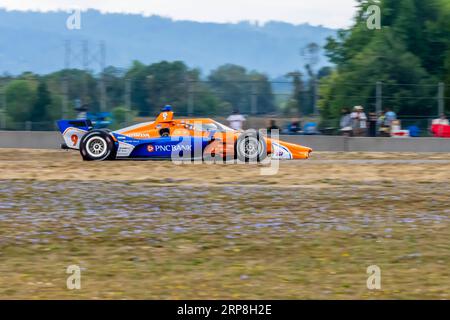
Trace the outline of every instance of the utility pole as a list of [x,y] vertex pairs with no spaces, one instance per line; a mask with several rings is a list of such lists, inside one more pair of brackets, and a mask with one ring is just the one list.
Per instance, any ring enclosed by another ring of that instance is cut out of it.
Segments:
[[[88,83],[89,73],[92,64],[97,65],[95,69],[100,71],[99,85],[100,103],[100,107],[101,111],[106,111],[107,107],[106,86],[103,72],[104,72],[106,65],[106,47],[104,41],[101,41],[98,49],[91,52],[88,41],[86,40],[81,41],[81,44],[76,46],[76,50],[72,50],[72,40],[65,40],[65,68],[70,70],[72,61],[77,65],[82,67],[85,72],[82,88],[82,104],[88,103],[89,89]],[[67,98],[69,84],[68,83],[68,79],[63,79],[63,85],[62,85],[64,94]],[[63,103],[63,113],[67,112],[68,104],[68,100]]]
[[67,72],[69,71],[65,71],[65,73],[63,77],[62,86],[63,95],[62,104],[62,108],[61,112],[62,114],[62,118],[65,119],[68,117],[68,77]]
[[62,108],[61,112],[62,114],[62,118],[64,119],[68,117],[68,90],[69,86],[68,79],[68,75],[70,67],[71,53],[71,41],[66,39],[65,44],[65,56],[64,67],[65,69],[62,82],[62,89],[63,95]]
[[[147,87],[148,95],[146,100],[148,105],[148,111],[152,114],[156,111],[158,110],[157,102],[155,100],[155,103],[153,105],[152,100],[152,89],[154,88],[155,78],[153,74],[151,74],[146,76],[146,83]],[[155,108],[155,110],[151,109],[154,108]]]
[[128,122],[132,121],[131,120],[131,97],[131,80],[128,78],[126,78],[125,81],[125,103],[127,111],[126,120]]
[[83,68],[86,72],[89,68],[89,43],[87,40],[83,40],[82,43],[82,62]]
[[252,81],[251,100],[251,114],[256,115],[258,112],[258,93],[257,80],[253,80],[255,81]]
[[100,46],[100,58],[99,60],[101,72],[100,75],[100,84],[99,82],[100,88],[100,108],[103,113],[107,110],[107,103],[106,99],[107,99],[106,95],[105,82],[105,77],[104,72],[105,68],[106,52],[105,45],[103,41],[101,41]]
[[7,113],[6,110],[7,106],[6,89],[6,82],[4,79],[1,83],[1,90],[0,92],[2,97],[1,99],[0,118],[1,122],[0,123],[0,129],[6,129],[6,117]]
[[87,40],[83,40],[82,43],[82,65],[84,72],[83,79],[82,92],[82,96],[81,101],[82,101],[81,105],[87,105],[89,100],[88,97],[89,96],[88,91],[88,82],[89,62],[89,44]]
[[318,83],[317,74],[313,71],[315,70],[315,66],[319,63],[320,59],[319,55],[321,48],[316,42],[312,42],[300,50],[300,55],[307,61],[306,68],[309,74],[312,79],[312,84],[313,112],[314,115],[319,115],[318,104]]
[[71,42],[70,40],[66,40],[65,43],[65,56],[64,65],[65,69],[69,69],[70,68],[71,54],[72,56],[71,47]]
[[376,111],[377,115],[380,115],[382,111],[382,82],[380,81],[379,80],[376,84]]
[[440,82],[438,86],[438,117],[445,112],[445,87],[444,83]]
[[318,104],[318,81],[316,77],[316,75],[314,75],[313,82],[313,114],[315,115],[319,115]]
[[188,115],[191,116],[193,115],[194,111],[194,81],[190,78],[188,78]]
[[100,43],[100,62],[99,60],[101,71],[103,72],[106,66],[106,48],[105,43],[106,42],[102,41]]

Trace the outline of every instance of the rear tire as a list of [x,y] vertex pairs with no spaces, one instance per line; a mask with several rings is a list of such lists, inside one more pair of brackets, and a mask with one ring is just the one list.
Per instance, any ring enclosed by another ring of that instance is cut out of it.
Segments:
[[80,153],[84,161],[99,161],[110,160],[115,159],[116,155],[116,149],[115,144],[111,135],[107,131],[101,130],[94,130],[85,134],[82,139],[80,143]]
[[260,162],[264,160],[267,156],[267,147],[265,139],[258,132],[254,131],[246,131],[239,136],[236,142],[235,149],[236,158],[242,162]]

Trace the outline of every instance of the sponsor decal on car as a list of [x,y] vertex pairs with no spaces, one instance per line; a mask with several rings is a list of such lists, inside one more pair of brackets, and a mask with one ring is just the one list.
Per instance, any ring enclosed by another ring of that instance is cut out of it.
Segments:
[[155,149],[153,145],[149,144],[147,147],[147,151],[151,153],[154,152],[154,148]]
[[273,150],[272,155],[272,159],[292,159],[292,153],[285,147],[280,144],[273,142],[272,141],[272,146]]
[[119,141],[119,144],[117,152],[117,156],[120,157],[127,157],[130,155],[134,148],[134,145],[133,145]]
[[68,127],[64,132],[63,135],[66,145],[70,148],[75,149],[79,149],[81,138],[85,135],[87,131],[80,129],[72,127]]
[[149,133],[135,132],[137,133],[132,133],[128,134],[129,137],[138,138],[149,138],[151,137]]
[[189,144],[178,144],[176,145],[156,145],[155,148],[156,152],[165,152],[184,151],[191,151],[191,145]]

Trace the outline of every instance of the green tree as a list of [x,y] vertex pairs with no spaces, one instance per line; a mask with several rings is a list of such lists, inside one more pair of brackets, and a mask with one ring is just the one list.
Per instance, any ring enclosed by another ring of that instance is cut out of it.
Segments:
[[[339,31],[336,38],[329,39],[326,48],[328,57],[336,64],[335,71],[321,80],[320,94],[321,98],[320,103],[322,118],[337,117],[341,108],[356,105],[363,105],[373,112],[375,108],[376,82],[380,80],[383,84],[383,104],[393,108],[402,115],[434,115],[436,111],[436,97],[437,83],[445,78],[446,56],[450,43],[448,36],[449,29],[443,16],[448,17],[449,10],[442,0],[421,1],[417,0],[387,0],[375,1],[359,0],[355,23],[350,29]],[[381,6],[382,30],[369,30],[366,25],[368,5],[377,4]]]
[[163,106],[167,104],[173,105],[180,114],[187,113],[189,82],[193,82],[198,81],[198,72],[195,70],[190,70],[183,62],[179,61],[171,62],[163,61],[148,66],[146,71],[149,76],[146,83],[149,95],[147,98],[147,103],[152,113],[156,113]]
[[129,111],[127,107],[123,106],[119,106],[112,109],[113,128],[118,129],[125,127],[123,126],[129,125],[129,123],[136,115],[134,111]]
[[293,88],[293,93],[291,98],[287,106],[287,113],[294,115],[294,114],[303,115],[303,102],[304,84],[302,78],[302,72],[297,71],[286,74],[286,76],[292,78]]
[[126,72],[121,69],[116,68],[112,66],[108,66],[110,67],[105,68],[102,74],[105,86],[106,93],[107,99],[107,107],[112,108],[125,104],[125,81],[124,76]]
[[13,80],[9,82],[5,89],[6,111],[9,119],[14,122],[20,122],[31,121],[31,110],[33,105],[36,98],[36,93],[33,87],[28,80]]
[[46,84],[45,82],[41,81],[38,86],[37,91],[36,98],[34,102],[33,106],[31,110],[31,120],[34,122],[43,122],[51,120],[49,117],[49,108],[52,102],[52,100]]
[[143,116],[152,116],[158,112],[161,107],[167,104],[171,104],[179,114],[187,114],[188,110],[189,100],[191,99],[196,114],[211,114],[217,111],[220,102],[211,92],[208,87],[204,85],[200,79],[200,71],[196,69],[190,69],[181,61],[170,62],[164,61],[146,66],[136,60],[124,76],[130,81],[132,100],[132,106]]
[[212,71],[208,78],[211,87],[219,98],[232,106],[233,110],[238,110],[244,113],[251,113],[252,95],[256,95],[257,100],[258,113],[267,113],[275,111],[275,107],[273,97],[271,85],[266,75],[254,71],[248,72],[244,67],[231,64],[226,64]]
[[43,77],[53,97],[57,95],[58,99],[54,102],[60,102],[61,104],[54,107],[61,111],[65,82],[67,85],[67,96],[69,112],[72,116],[76,114],[74,110],[76,105],[76,101],[80,101],[80,103],[88,105],[91,112],[96,112],[100,110],[100,91],[98,78],[94,77],[94,75],[88,71],[76,69],[65,69],[49,74]]

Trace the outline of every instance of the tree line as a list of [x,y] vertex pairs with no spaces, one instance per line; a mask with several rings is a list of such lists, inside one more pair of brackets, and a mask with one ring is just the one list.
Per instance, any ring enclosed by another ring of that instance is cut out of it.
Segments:
[[[390,107],[401,116],[425,116],[436,115],[437,83],[442,82],[450,86],[450,2],[446,0],[382,0],[376,1],[358,0],[358,9],[353,26],[346,30],[340,30],[336,37],[329,38],[325,48],[328,57],[335,66],[330,74],[320,81],[320,111],[323,119],[338,119],[342,108],[363,105],[367,111],[375,111],[376,95],[377,95],[375,83],[380,81],[383,94],[383,107]],[[372,13],[368,10],[371,5],[378,5],[381,10],[381,29],[370,30],[366,22]],[[449,99],[445,98],[447,111],[450,107]]]
[[[294,75],[294,86],[283,101],[276,101],[271,82],[267,75],[256,71],[250,71],[241,66],[230,64],[223,65],[214,70],[206,77],[202,77],[200,69],[190,68],[182,61],[169,62],[164,61],[147,65],[135,60],[129,69],[122,69],[111,66],[105,68],[101,74],[95,75],[91,72],[77,69],[67,69],[44,75],[39,75],[28,72],[13,77],[6,75],[0,77],[0,84],[3,88],[3,98],[0,104],[4,106],[6,113],[0,116],[5,118],[10,128],[14,130],[14,123],[23,123],[27,122],[42,123],[44,129],[61,117],[75,117],[80,106],[86,106],[90,112],[109,111],[122,120],[126,112],[131,112],[136,116],[154,116],[163,105],[172,104],[180,115],[226,115],[236,110],[244,114],[267,114],[279,112],[282,107],[288,112],[300,114],[312,109],[307,103],[312,104],[310,94],[303,89],[308,83],[302,79],[300,75]],[[256,110],[251,109],[254,105],[258,106]]]
[[[294,71],[286,75],[283,81],[289,81],[287,90],[274,93],[277,84],[264,73],[248,70],[242,66],[228,64],[221,66],[204,76],[199,69],[190,67],[180,61],[169,62],[164,61],[147,65],[135,60],[127,70],[109,66],[99,74],[77,69],[67,69],[44,75],[37,75],[29,72],[16,76],[0,76],[1,96],[0,104],[6,111],[0,115],[0,123],[51,122],[64,116],[73,118],[77,105],[87,105],[92,113],[102,110],[124,115],[131,110],[133,114],[140,116],[154,116],[162,105],[173,104],[178,113],[209,116],[228,114],[235,110],[245,114],[268,114],[281,113],[296,117],[313,113],[317,104],[323,123],[338,122],[341,109],[361,104],[368,111],[376,111],[377,83],[381,83],[383,106],[392,108],[399,116],[436,116],[437,83],[445,83],[445,108],[450,109],[450,2],[446,0],[358,0],[358,7],[353,26],[347,29],[338,31],[337,35],[329,38],[324,49],[333,66],[314,71],[314,63],[305,65],[303,72]],[[372,4],[381,7],[381,29],[368,29],[367,21],[371,13],[367,10]],[[311,44],[309,48],[313,56],[317,53],[317,45]]]

